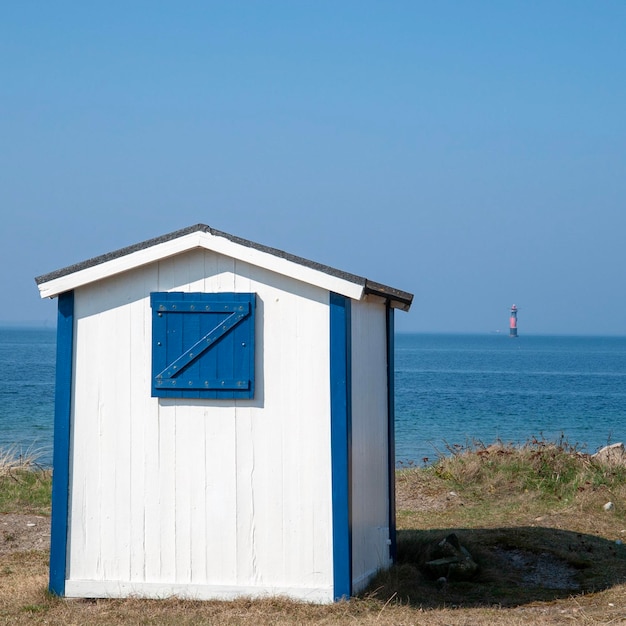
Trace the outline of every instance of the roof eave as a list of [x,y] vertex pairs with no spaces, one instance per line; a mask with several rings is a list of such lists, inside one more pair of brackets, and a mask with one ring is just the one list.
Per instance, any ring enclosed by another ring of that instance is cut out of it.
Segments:
[[406,311],[410,309],[413,299],[413,294],[390,287],[382,284],[367,280],[365,285],[364,292],[366,294],[371,294],[383,298],[388,301],[391,307]]

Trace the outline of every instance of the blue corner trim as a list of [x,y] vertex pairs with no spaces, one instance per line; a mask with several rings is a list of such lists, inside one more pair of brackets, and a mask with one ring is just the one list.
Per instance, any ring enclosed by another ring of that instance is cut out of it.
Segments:
[[59,295],[58,302],[55,405],[52,494],[51,535],[49,593],[61,596],[65,595],[66,565],[68,525],[70,426],[73,346],[74,292],[70,291]]
[[330,297],[330,342],[331,440],[332,496],[333,544],[333,573],[334,599],[350,598],[352,591],[351,483],[351,301],[347,298],[331,292]]
[[395,495],[395,355],[395,333],[394,310],[388,303],[386,319],[387,331],[387,367],[388,421],[388,448],[389,512],[390,554],[391,559],[395,563],[397,559],[396,516]]

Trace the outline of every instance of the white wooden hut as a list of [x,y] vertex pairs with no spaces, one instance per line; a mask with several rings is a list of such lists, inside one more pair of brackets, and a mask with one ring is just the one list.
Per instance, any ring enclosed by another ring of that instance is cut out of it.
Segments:
[[317,602],[329,602],[361,591],[379,569],[388,567],[394,559],[393,309],[409,310],[411,294],[215,230],[202,223],[35,278],[42,297],[59,297],[50,591],[66,597],[186,597],[204,599],[281,595]]

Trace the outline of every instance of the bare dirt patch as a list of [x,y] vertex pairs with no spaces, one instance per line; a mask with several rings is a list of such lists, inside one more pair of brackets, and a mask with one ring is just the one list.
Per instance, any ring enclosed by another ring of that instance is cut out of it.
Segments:
[[565,590],[576,590],[581,587],[577,579],[577,570],[569,563],[548,552],[543,552],[539,554],[524,549],[507,549],[491,547],[493,555],[501,560],[503,565],[519,572],[519,584],[529,587],[543,587],[548,589]]
[[50,539],[50,518],[38,515],[9,513],[0,515],[0,556],[23,551],[42,551],[49,549]]

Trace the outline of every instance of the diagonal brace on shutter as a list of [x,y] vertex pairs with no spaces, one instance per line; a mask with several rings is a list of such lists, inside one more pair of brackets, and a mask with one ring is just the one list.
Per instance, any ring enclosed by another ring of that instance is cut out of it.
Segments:
[[[221,313],[232,310],[232,313],[181,355],[177,358],[156,376],[156,380],[160,381],[173,378],[208,349],[212,345],[249,315],[250,311],[250,303],[234,302],[232,303],[220,303],[219,309],[215,309],[209,312]],[[171,312],[177,311],[182,312],[185,307],[177,307],[177,303],[168,302],[166,306],[159,306],[164,310]]]

